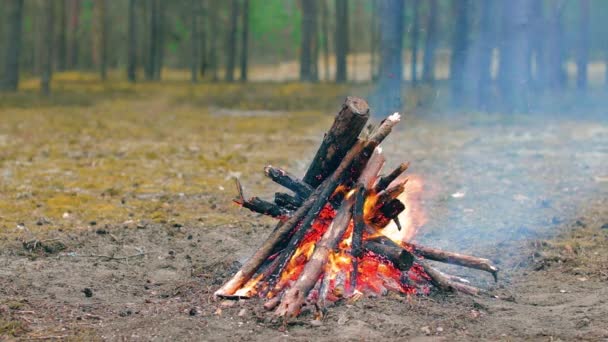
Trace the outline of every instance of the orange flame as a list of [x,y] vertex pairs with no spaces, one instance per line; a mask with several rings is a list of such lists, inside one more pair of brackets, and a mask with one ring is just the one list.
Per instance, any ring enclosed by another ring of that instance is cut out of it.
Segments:
[[[323,278],[328,280],[329,288],[326,300],[335,301],[342,297],[344,293],[376,295],[383,294],[389,290],[396,291],[406,294],[413,294],[420,290],[424,293],[428,293],[428,275],[416,264],[405,274],[384,258],[371,252],[367,252],[357,260],[357,271],[356,288],[350,288],[352,279],[345,279],[353,275],[353,259],[351,252],[353,222],[352,219],[336,249],[330,254]],[[420,227],[424,225],[427,220],[421,204],[421,198],[424,185],[423,179],[416,175],[409,175],[405,190],[398,198],[405,206],[405,210],[398,216],[402,229],[398,229],[396,224],[392,221],[377,233],[385,235],[397,243],[408,242],[414,237]],[[336,214],[334,209],[328,204],[323,208],[282,272],[276,285],[275,289],[282,289],[290,286],[300,275],[306,264],[313,254],[316,244],[330,227]],[[234,294],[240,296],[252,296],[258,294],[258,289],[266,287],[260,274],[250,280]],[[374,215],[378,198],[377,194],[371,192],[366,199],[364,206],[364,216],[366,220]],[[342,185],[333,193],[348,198],[353,196],[354,190]],[[278,294],[274,290],[267,293],[268,299]],[[364,239],[369,238],[368,232],[364,232]],[[402,181],[398,179],[394,183]]]
[[427,218],[421,204],[421,199],[424,183],[422,177],[415,175],[408,175],[408,182],[405,187],[405,191],[397,198],[405,205],[405,209],[398,217],[402,228],[400,231],[393,220],[381,232],[396,243],[407,242],[411,241],[416,234],[419,228],[427,222]]

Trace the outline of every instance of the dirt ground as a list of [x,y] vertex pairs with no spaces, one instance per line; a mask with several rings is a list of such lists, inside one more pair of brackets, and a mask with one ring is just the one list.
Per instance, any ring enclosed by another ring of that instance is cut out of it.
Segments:
[[262,177],[261,167],[267,163],[282,166],[302,175],[332,117],[317,111],[260,111],[210,108],[195,101],[177,104],[164,97],[153,99],[121,95],[110,101],[32,109],[0,108],[0,171],[0,339],[131,340],[449,340],[608,340],[608,123],[602,119],[544,118],[462,115],[457,118],[410,115],[383,146],[391,167],[404,160],[413,162],[410,172],[425,180],[421,204],[428,218],[415,240],[426,245],[490,258],[501,267],[498,284],[484,274],[439,264],[439,268],[471,279],[501,299],[440,293],[417,297],[395,295],[337,303],[319,326],[306,315],[285,326],[273,321],[257,299],[237,302],[213,301],[211,295],[259,245],[273,225],[273,221],[233,206],[231,177],[239,175],[248,192],[268,196],[277,189]]

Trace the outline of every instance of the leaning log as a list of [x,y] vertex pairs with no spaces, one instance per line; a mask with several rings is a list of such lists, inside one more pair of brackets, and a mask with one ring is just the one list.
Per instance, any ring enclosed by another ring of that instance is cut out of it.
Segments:
[[391,246],[379,243],[372,241],[365,241],[363,245],[364,249],[373,253],[380,257],[385,258],[389,261],[396,267],[403,272],[407,272],[411,267],[414,260],[414,256],[408,251],[396,245]]
[[416,259],[416,263],[418,263],[424,270],[427,275],[431,278],[431,282],[438,288],[444,291],[456,291],[475,296],[484,295],[488,295],[487,291],[476,287],[452,280],[453,276],[447,275],[429,265],[425,260]]
[[383,177],[379,179],[375,187],[376,192],[379,192],[386,189],[390,184],[409,168],[410,163],[406,162],[401,164],[388,175]]
[[[311,257],[307,262],[299,277],[289,290],[286,291],[279,307],[276,311],[277,315],[285,317],[295,317],[299,312],[308,294],[318,281],[320,276],[323,272],[330,254],[336,247],[348,227],[352,217],[353,198],[346,198],[338,209],[333,222],[321,238],[315,245],[315,248]],[[358,180],[361,185],[357,191],[363,191],[363,194],[355,194],[356,200],[365,199],[365,186],[362,184],[370,184],[380,171],[384,163],[384,159],[381,155],[381,149],[376,149],[366,167],[362,172]],[[320,281],[321,292],[327,291],[328,284],[323,285],[323,281]],[[319,298],[323,298],[326,296],[320,293]]]
[[296,195],[302,199],[306,199],[313,192],[313,188],[309,185],[288,172],[280,168],[274,167],[269,165],[264,168],[265,174],[271,179],[275,182],[293,191]]
[[277,205],[281,207],[291,211],[296,210],[302,205],[303,200],[302,200],[291,195],[286,193],[280,192],[276,192],[275,194],[274,201]]
[[360,98],[348,96],[346,99],[332,126],[325,136],[303,179],[304,182],[315,188],[321,184],[339,165],[342,159],[356,142],[359,135],[363,129],[369,117],[369,107],[366,101]]
[[[488,272],[492,274],[495,280],[497,279],[498,268],[492,264],[490,260],[461,254],[423,246],[406,242],[401,242],[400,245],[414,254],[429,260],[437,261],[461,266],[480,270]],[[395,245],[396,243],[385,236],[378,236],[369,240],[372,241],[388,245]]]
[[[353,161],[362,151],[366,143],[362,141],[354,146],[343,159],[340,165],[334,172],[331,177],[327,178],[322,184],[318,186],[315,190],[292,216],[286,221],[279,224],[262,245],[254,254],[241,268],[233,277],[214,293],[215,297],[230,296],[243,285],[255,272],[271,253],[276,245],[285,239],[290,232],[300,224],[299,228],[294,234],[286,247],[286,251],[280,255],[281,260],[278,268],[280,272],[295,250],[296,247],[305,234],[311,224],[344,177]],[[277,279],[277,274],[273,274],[273,278]]]

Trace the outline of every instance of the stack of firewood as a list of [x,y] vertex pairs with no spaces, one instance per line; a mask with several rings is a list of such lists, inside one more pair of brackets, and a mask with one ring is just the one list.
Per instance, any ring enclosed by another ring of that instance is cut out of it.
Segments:
[[[348,97],[323,141],[304,177],[300,179],[279,168],[267,166],[264,173],[271,179],[294,193],[277,192],[272,203],[257,197],[246,199],[241,186],[237,179],[238,197],[235,202],[253,211],[278,218],[279,222],[266,240],[234,276],[214,293],[217,298],[245,298],[255,295],[268,299],[265,308],[274,309],[278,317],[296,317],[307,303],[318,307],[324,306],[329,292],[342,286],[341,297],[365,294],[360,285],[361,262],[366,258],[373,257],[400,271],[404,276],[397,288],[408,282],[407,274],[415,269],[419,276],[441,290],[453,290],[477,296],[485,291],[467,284],[466,280],[443,273],[432,267],[426,260],[433,260],[488,271],[496,278],[498,269],[488,260],[416,245],[405,241],[394,241],[383,235],[382,230],[392,219],[399,228],[399,216],[406,208],[399,198],[406,188],[407,178],[399,177],[407,170],[409,163],[404,163],[385,176],[380,175],[385,161],[380,145],[400,120],[400,115],[396,113],[388,117],[373,129],[366,125],[369,118],[369,107],[364,99]],[[330,280],[328,263],[335,253],[347,254],[351,264],[344,269],[340,284],[334,279]],[[304,255],[301,250],[305,241],[314,243],[314,248]],[[304,265],[295,272],[292,266],[296,260]],[[319,228],[319,221],[326,223]]]

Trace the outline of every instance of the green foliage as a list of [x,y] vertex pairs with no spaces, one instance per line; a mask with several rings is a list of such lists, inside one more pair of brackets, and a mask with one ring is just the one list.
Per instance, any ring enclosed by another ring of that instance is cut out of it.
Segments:
[[275,52],[283,56],[288,55],[290,51],[295,51],[299,45],[301,36],[300,27],[301,14],[297,5],[296,0],[266,0],[262,1],[252,1],[250,9],[250,27],[253,38],[258,44],[269,48]]

